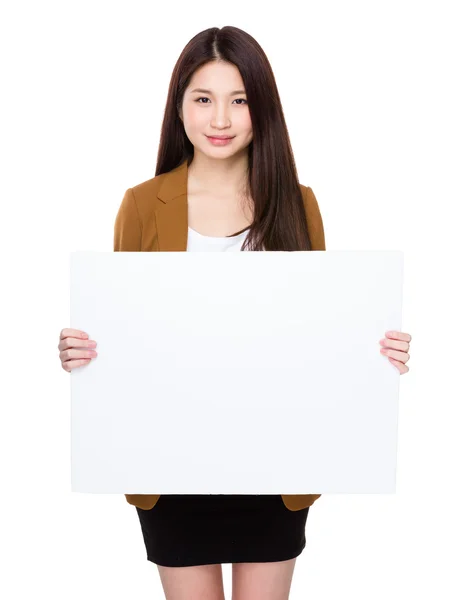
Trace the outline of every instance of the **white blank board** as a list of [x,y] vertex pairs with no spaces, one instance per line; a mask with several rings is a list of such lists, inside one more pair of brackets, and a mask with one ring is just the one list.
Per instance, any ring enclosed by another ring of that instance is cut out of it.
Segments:
[[402,251],[349,251],[198,253],[174,252],[78,252],[70,254],[70,327],[86,331],[97,343],[98,357],[71,372],[71,459],[72,491],[94,493],[159,494],[262,494],[395,493],[400,372],[379,351],[379,341],[388,330],[401,330],[403,271]]

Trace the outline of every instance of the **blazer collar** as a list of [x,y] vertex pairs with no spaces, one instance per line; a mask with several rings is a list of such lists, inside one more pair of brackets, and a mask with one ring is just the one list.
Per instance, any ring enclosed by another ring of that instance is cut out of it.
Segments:
[[188,229],[187,177],[188,173],[187,162],[187,158],[182,164],[163,175],[161,186],[158,191],[157,196],[161,203],[155,213],[157,235],[159,246],[159,251],[186,251],[187,247]]

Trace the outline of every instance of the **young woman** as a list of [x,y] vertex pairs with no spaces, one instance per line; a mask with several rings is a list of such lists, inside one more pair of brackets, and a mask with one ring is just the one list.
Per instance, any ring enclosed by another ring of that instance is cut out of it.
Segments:
[[[325,249],[323,223],[312,189],[299,183],[281,103],[273,74],[263,50],[251,36],[236,27],[209,28],[194,37],[185,47],[173,71],[162,128],[155,177],[127,190],[118,211],[114,232],[114,251],[232,251],[251,250],[308,251]],[[126,500],[137,508],[148,559],[158,565],[164,592],[168,600],[199,598],[220,600],[224,598],[221,563],[233,563],[233,600],[283,600],[288,598],[296,559],[305,547],[305,526],[310,507],[318,495],[127,495]],[[68,371],[91,362],[96,344],[79,330],[62,329],[59,347],[62,367]],[[403,373],[408,372],[410,334],[393,331],[380,341],[381,351]]]

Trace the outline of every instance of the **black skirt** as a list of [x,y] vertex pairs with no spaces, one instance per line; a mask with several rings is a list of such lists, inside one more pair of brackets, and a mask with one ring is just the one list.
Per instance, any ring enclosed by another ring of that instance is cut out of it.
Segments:
[[140,522],[148,560],[160,566],[186,566],[246,562],[268,562],[288,560],[301,554],[306,545],[305,528],[309,507],[296,511],[289,510],[284,504],[281,495],[161,495],[154,508],[147,510],[136,507]]

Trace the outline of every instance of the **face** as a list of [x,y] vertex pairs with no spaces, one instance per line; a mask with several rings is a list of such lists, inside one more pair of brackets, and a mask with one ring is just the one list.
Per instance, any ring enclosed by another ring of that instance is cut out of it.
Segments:
[[[181,116],[187,136],[195,148],[195,152],[201,152],[211,158],[228,158],[245,149],[252,140],[252,126],[242,78],[236,66],[232,64],[212,62],[202,66],[194,74],[185,92],[182,105]],[[231,140],[225,143],[214,142],[208,138],[214,136],[232,136]],[[203,91],[194,91],[199,89]]]

